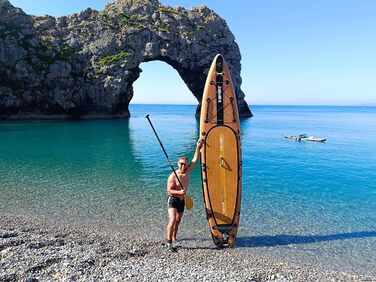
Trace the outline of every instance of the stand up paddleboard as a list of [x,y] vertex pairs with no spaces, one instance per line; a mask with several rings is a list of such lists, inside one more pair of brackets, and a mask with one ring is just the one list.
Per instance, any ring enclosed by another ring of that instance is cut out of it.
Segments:
[[227,66],[222,55],[218,54],[214,59],[211,65],[207,78],[202,99],[200,123],[200,137],[205,140],[201,154],[201,167],[202,183],[207,216],[213,240],[216,245],[220,247],[233,247],[235,243],[238,227],[240,215],[242,186],[241,183],[241,151],[239,117],[236,97],[230,74]]

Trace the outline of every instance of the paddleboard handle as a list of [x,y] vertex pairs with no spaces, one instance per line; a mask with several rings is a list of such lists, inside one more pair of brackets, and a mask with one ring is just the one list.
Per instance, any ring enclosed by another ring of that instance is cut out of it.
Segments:
[[233,117],[232,121],[235,122],[236,122],[235,111],[233,101],[233,97],[230,97],[229,99],[232,107],[232,111]]
[[206,117],[204,122],[207,123],[208,123],[209,119],[209,107],[211,100],[209,97],[206,101],[207,101],[207,102]]

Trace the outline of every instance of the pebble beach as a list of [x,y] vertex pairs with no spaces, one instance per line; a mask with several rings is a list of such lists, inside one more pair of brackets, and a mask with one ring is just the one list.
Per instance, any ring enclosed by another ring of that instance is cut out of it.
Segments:
[[240,248],[224,249],[216,249],[210,240],[192,240],[188,238],[178,241],[175,252],[170,252],[165,249],[160,239],[143,238],[139,236],[134,236],[130,230],[128,234],[109,232],[92,227],[66,224],[48,219],[43,219],[4,213],[0,214],[0,281],[154,281],[309,281],[376,281],[376,277],[359,276],[354,274],[331,271],[304,264],[294,264],[250,253],[245,254]]

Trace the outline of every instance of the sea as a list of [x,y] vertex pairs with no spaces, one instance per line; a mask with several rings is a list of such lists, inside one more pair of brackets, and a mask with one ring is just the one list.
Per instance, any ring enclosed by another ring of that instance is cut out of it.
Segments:
[[[254,117],[241,119],[241,131],[243,162],[243,189],[241,219],[236,247],[249,254],[257,254],[295,263],[302,263],[332,270],[376,276],[376,107],[294,106],[252,106]],[[167,221],[166,181],[171,169],[145,116],[148,114],[172,162],[176,166],[178,156],[185,155],[192,159],[199,132],[199,123],[195,116],[196,105],[142,105],[130,104],[131,118],[124,120],[5,121],[0,123],[0,212],[52,219],[62,223],[73,223],[111,231],[129,232],[135,235],[163,240]],[[210,233],[205,214],[200,172],[197,167],[192,175],[188,192],[194,200],[194,209],[185,213],[180,231],[180,238],[211,241]],[[326,143],[300,142],[284,138],[285,135],[303,134],[327,138]]]

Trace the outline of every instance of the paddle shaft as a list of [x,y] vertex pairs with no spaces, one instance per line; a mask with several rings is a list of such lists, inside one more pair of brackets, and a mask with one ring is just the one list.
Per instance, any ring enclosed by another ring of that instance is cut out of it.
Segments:
[[169,164],[177,179],[181,187],[184,188],[173,166],[165,149],[154,127],[149,117],[149,115],[148,114],[145,118],[147,119],[158,141],[166,157]]

